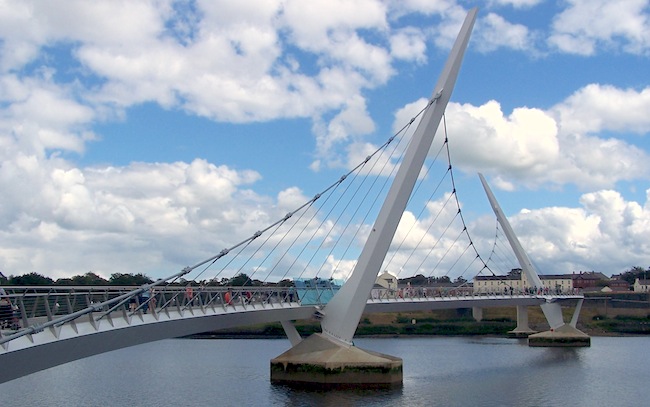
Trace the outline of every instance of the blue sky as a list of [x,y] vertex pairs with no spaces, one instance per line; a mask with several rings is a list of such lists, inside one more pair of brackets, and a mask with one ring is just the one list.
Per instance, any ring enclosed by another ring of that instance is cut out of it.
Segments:
[[307,197],[336,180],[364,145],[380,145],[427,100],[468,8],[478,4],[479,15],[447,114],[452,155],[464,208],[474,227],[494,220],[475,173],[484,173],[532,259],[548,274],[593,270],[611,274],[650,264],[650,212],[648,180],[650,176],[650,2],[646,0],[575,0],[556,2],[536,0],[442,1],[394,0],[278,0],[239,2],[213,1],[21,1],[0,1],[0,189],[0,269],[5,275],[38,272],[56,279],[92,271],[107,277],[116,272],[141,272],[160,278],[209,256],[253,232],[245,228],[251,213],[270,218],[282,192],[297,187]]

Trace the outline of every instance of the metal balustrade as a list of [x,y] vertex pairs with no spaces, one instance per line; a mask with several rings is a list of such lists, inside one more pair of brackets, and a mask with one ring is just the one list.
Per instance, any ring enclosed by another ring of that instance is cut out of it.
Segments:
[[[172,311],[179,313],[221,309],[226,310],[236,307],[241,310],[258,309],[292,303],[300,305],[300,299],[294,287],[264,287],[254,286],[232,287],[220,287],[196,285],[177,286],[148,284],[140,287],[118,286],[35,286],[23,287],[17,286],[3,287],[12,305],[13,314],[3,322],[3,327],[10,328],[0,332],[0,345],[23,336],[36,334],[48,328],[60,327],[65,324],[73,324],[82,317],[89,317],[92,324],[104,319],[121,318],[128,319],[150,313],[156,320]],[[312,299],[330,299],[332,294],[323,297],[321,288],[316,295],[308,295]]]
[[[191,316],[196,311],[251,311],[273,307],[310,305],[321,309],[331,298],[339,286],[306,288],[255,286],[230,287],[195,285],[163,285],[154,283],[142,286],[15,286],[3,287],[13,306],[13,313],[3,321],[3,329],[0,333],[0,346],[23,336],[36,334],[48,328],[54,329],[67,324],[74,324],[78,321],[89,322],[94,325],[101,321],[122,318],[130,323],[132,318],[149,314],[157,321],[162,315],[169,316],[172,311],[176,316],[188,312]],[[455,300],[526,298],[564,299],[581,298],[581,294],[574,291],[550,294],[521,292],[505,293],[473,292],[469,287],[420,287],[414,286],[400,289],[373,289],[368,299],[368,304],[394,302]]]
[[582,298],[583,294],[580,290],[574,289],[570,290],[538,291],[533,292],[529,291],[516,290],[506,292],[498,291],[488,291],[474,292],[471,287],[441,287],[419,286],[413,286],[408,288],[396,289],[373,289],[369,298],[369,302],[387,300],[402,300],[415,299],[424,300],[428,299],[461,298],[547,298]]

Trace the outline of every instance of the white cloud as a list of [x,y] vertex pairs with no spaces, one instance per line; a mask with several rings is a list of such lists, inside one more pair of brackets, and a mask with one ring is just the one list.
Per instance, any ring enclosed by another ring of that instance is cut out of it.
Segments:
[[319,63],[327,65],[331,63],[328,59],[341,62],[345,65],[362,71],[368,74],[370,79],[379,83],[384,83],[392,74],[388,52],[380,46],[371,43],[360,37],[356,30],[375,30],[379,32],[385,31],[389,28],[386,19],[386,10],[382,2],[371,0],[364,0],[355,2],[318,0],[307,3],[302,1],[287,1],[282,10],[282,19],[290,33],[292,41],[303,50],[321,54]]
[[627,132],[642,134],[650,132],[650,118],[645,112],[650,111],[650,86],[639,91],[632,89],[619,89],[610,85],[590,84],[576,91],[564,101],[553,107],[552,111],[559,119],[563,132],[570,134],[576,133],[583,134],[593,134],[606,131]]
[[[363,2],[311,2],[308,6],[299,1],[267,2],[259,5],[224,2],[198,2],[196,11],[184,21],[173,13],[173,3],[165,1],[111,2],[56,2],[8,5],[0,14],[0,20],[7,21],[6,29],[0,32],[4,41],[1,49],[7,69],[16,69],[36,58],[40,47],[67,43],[72,49],[71,56],[75,57],[85,70],[80,78],[93,92],[86,98],[125,107],[152,100],[166,107],[179,106],[200,115],[221,120],[239,121],[264,120],[280,117],[308,117],[321,111],[339,107],[346,97],[358,95],[361,88],[384,83],[393,74],[390,55],[384,42],[372,43],[362,37],[357,30],[375,30],[380,38],[387,35],[386,11],[381,2],[368,0]],[[288,46],[319,58],[316,73],[307,75],[298,70],[290,55],[283,59],[282,48]],[[332,72],[342,72],[343,82],[336,87],[327,82]],[[313,97],[325,93],[343,91],[336,99]],[[25,56],[9,58],[10,53]],[[102,86],[95,83],[98,77]]]
[[448,111],[448,132],[450,136],[450,147],[456,163],[462,167],[474,170],[480,168],[499,168],[499,172],[521,175],[525,174],[530,177],[542,176],[557,159],[560,153],[556,122],[540,109],[517,108],[507,118],[503,113],[499,104],[495,101],[491,101],[481,106],[450,104]]
[[[6,108],[0,111],[0,131],[17,139],[21,148],[28,148],[32,153],[42,154],[43,149],[82,152],[84,148],[84,142],[95,137],[85,127],[96,118],[93,110],[75,100],[74,92],[69,88],[58,86],[43,78],[29,78],[23,81],[14,75],[0,76],[0,100],[6,104]],[[9,151],[5,150],[0,155],[8,158]]]
[[[370,117],[366,109],[366,104],[364,99],[357,97],[348,102],[346,108],[329,121],[327,128],[323,128],[325,124],[317,132],[317,157],[329,157],[329,165],[334,166],[341,165],[340,158],[333,155],[335,146],[339,145],[347,145],[350,139],[354,139],[369,134],[375,130],[374,123]],[[350,164],[356,165],[359,161],[351,161]]]
[[414,27],[407,27],[398,31],[390,39],[390,43],[391,55],[395,58],[406,60],[413,60],[418,63],[423,63],[426,59],[425,50],[426,52],[426,43],[424,34],[418,29]]
[[585,271],[601,271],[607,273],[618,273],[637,265],[645,266],[647,262],[647,249],[649,241],[646,233],[650,220],[650,190],[646,191],[646,201],[642,207],[637,202],[625,201],[619,193],[611,190],[603,190],[582,195],[580,208],[554,207],[535,210],[525,210],[510,219],[524,247],[535,260],[541,272],[546,274]]
[[549,43],[564,52],[586,55],[593,55],[599,47],[622,49],[626,52],[637,54],[647,54],[650,49],[650,22],[647,0],[628,0],[615,2],[606,0],[571,0],[567,9],[555,17],[553,24],[553,32],[549,38]]
[[449,12],[450,9],[457,7],[456,2],[452,0],[440,0],[436,1],[422,0],[394,0],[389,2],[390,6],[396,9],[397,15],[400,15],[416,11],[416,10],[421,13],[430,15],[433,14],[443,14]]
[[493,51],[501,47],[519,50],[528,50],[533,48],[532,40],[528,28],[520,24],[513,24],[507,21],[502,17],[494,13],[490,13],[480,20],[480,26],[477,30],[481,41],[478,44],[478,48],[485,52]]
[[[387,83],[395,73],[394,60],[424,63],[429,42],[449,48],[466,13],[455,1],[276,1],[256,2],[198,1],[179,14],[184,4],[164,0],[113,2],[115,1],[7,1],[0,3],[0,186],[4,197],[0,207],[0,267],[7,273],[42,272],[55,278],[88,272],[143,272],[162,277],[174,269],[210,255],[278,219],[305,199],[301,190],[290,186],[274,196],[257,194],[253,188],[262,175],[196,159],[186,163],[133,163],[121,166],[79,166],[68,160],[70,153],[82,155],[89,140],[97,139],[92,127],[102,120],[112,120],[135,106],[147,102],[220,121],[247,122],[299,117],[313,119],[318,158],[313,167],[349,166],[374,151],[374,143],[366,137],[377,129],[366,98],[370,91]],[[451,103],[447,114],[455,165],[469,171],[480,169],[503,176],[497,179],[499,187],[513,189],[527,186],[575,184],[583,190],[613,188],[619,180],[646,180],[650,173],[648,152],[602,132],[634,133],[643,138],[650,129],[647,113],[650,106],[648,89],[625,89],[595,84],[584,87],[548,110],[521,106],[505,113],[495,100],[478,106]],[[527,236],[532,249],[542,257],[560,256],[566,264],[587,264],[613,252],[612,236],[632,244],[611,260],[627,263],[642,259],[644,234],[648,225],[648,206],[626,201],[611,190],[584,194],[581,208],[550,208],[519,215],[536,216],[537,237]],[[552,43],[564,52],[592,53],[602,45],[644,55],[648,48],[647,2],[631,1],[616,4],[573,1],[555,21]],[[533,37],[529,29],[492,13],[479,19],[477,45],[486,50],[505,48],[528,50]],[[442,20],[428,31],[413,27],[408,15]],[[406,123],[426,101],[422,100],[396,112],[400,125]],[[537,0],[500,1],[520,9],[538,4]],[[423,233],[424,221],[409,219],[416,230]],[[323,237],[327,226],[308,229]],[[327,264],[334,271],[338,262],[332,254]],[[348,259],[337,275],[354,264]],[[605,219],[608,210],[616,215]]]
[[351,32],[358,28],[371,29],[387,29],[386,16],[386,9],[382,3],[374,0],[363,0],[355,2],[350,2],[342,0],[318,0],[307,3],[299,0],[287,1],[283,8],[283,19],[290,30],[296,44],[306,49],[322,51],[328,49],[332,44],[331,36],[338,32]]
[[511,189],[514,179],[530,186],[545,184],[558,185],[573,184],[582,189],[613,187],[617,182],[625,180],[646,179],[650,173],[649,158],[647,152],[618,138],[598,136],[602,132],[613,131],[646,134],[650,131],[650,123],[643,113],[648,103],[648,91],[621,90],[610,86],[588,85],[547,111],[524,107],[514,109],[511,114],[506,116],[497,102],[491,101],[481,106],[451,104],[448,108],[448,128],[454,162],[463,169],[472,172],[489,169],[496,174],[508,174],[508,179],[503,176],[497,178],[501,188]]
[[[155,164],[133,164],[127,167],[79,170],[75,168],[64,170],[55,167],[47,174],[47,161],[37,164],[38,172],[33,175],[29,161],[9,174],[4,165],[0,174],[4,180],[12,183],[3,187],[5,191],[18,192],[13,180],[29,178],[29,193],[7,197],[8,204],[16,203],[12,210],[2,215],[3,268],[10,273],[17,269],[21,272],[34,270],[49,275],[65,275],[82,274],[90,270],[106,275],[111,270],[132,270],[128,263],[139,264],[140,271],[151,271],[156,268],[191,262],[216,250],[213,245],[223,247],[250,236],[258,227],[284,215],[287,209],[283,207],[275,211],[259,211],[259,207],[268,206],[272,201],[244,188],[258,179],[260,175],[249,171],[238,172],[223,166],[218,167],[201,160],[196,160],[191,163]],[[59,250],[57,243],[69,245],[67,252],[79,252],[81,256],[65,259],[50,255],[50,251]],[[120,247],[124,247],[119,258],[107,260]],[[23,204],[27,196],[34,198],[30,206]],[[39,256],[50,258],[48,262],[38,263]],[[149,259],[156,263],[144,264],[140,259]],[[200,242],[195,240],[194,236],[201,236]],[[4,253],[13,253],[6,258]],[[22,236],[17,239],[10,236]]]

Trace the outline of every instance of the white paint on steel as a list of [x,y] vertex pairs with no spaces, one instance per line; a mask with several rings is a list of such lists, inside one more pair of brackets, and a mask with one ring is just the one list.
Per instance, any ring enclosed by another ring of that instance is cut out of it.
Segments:
[[[493,210],[509,242],[528,281],[538,288],[542,288],[543,284],[536,270],[519,241],[496,199],[483,175],[479,173],[480,179]],[[550,302],[541,305],[542,310],[552,330],[565,324],[564,323],[561,308],[559,304]]]
[[432,103],[425,112],[414,134],[397,173],[351,276],[325,308],[321,324],[324,335],[350,345],[368,298],[398,225],[430,147],[452,92],[477,14],[477,9],[475,8],[468,13],[434,90]]

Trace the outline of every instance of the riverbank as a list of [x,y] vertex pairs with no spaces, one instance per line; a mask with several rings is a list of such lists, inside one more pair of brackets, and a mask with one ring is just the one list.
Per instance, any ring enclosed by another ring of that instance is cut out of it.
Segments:
[[[354,337],[444,336],[505,336],[516,327],[516,310],[508,308],[493,308],[484,310],[482,321],[475,321],[469,309],[448,310],[404,313],[384,313],[363,315]],[[583,307],[577,328],[591,336],[650,335],[650,319],[648,310],[644,308],[619,308],[609,307],[594,303]],[[282,338],[287,337],[280,323],[250,326],[191,335],[190,338]],[[549,328],[539,307],[529,307],[529,326],[535,331],[544,331]],[[296,328],[303,337],[321,331],[318,321],[296,321]],[[573,309],[568,307],[566,311],[565,320],[570,320]]]

